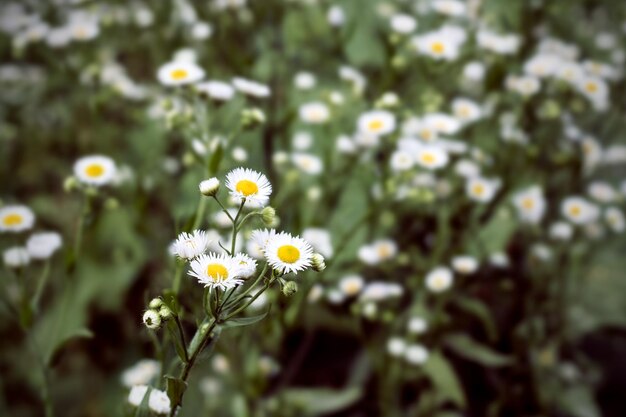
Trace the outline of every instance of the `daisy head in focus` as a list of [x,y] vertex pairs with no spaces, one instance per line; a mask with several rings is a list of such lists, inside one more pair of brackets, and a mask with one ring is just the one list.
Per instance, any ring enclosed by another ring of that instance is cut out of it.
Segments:
[[32,228],[35,220],[35,216],[31,209],[23,205],[8,205],[0,208],[0,232],[13,232],[15,233],[24,231]]
[[394,115],[388,111],[380,110],[374,110],[362,114],[359,118],[357,122],[358,131],[364,135],[380,136],[388,134],[394,131],[396,126],[396,120]]
[[203,79],[205,75],[205,71],[193,62],[178,60],[175,61],[169,62],[160,67],[157,74],[157,77],[160,83],[166,86],[177,86],[195,83]]
[[191,262],[190,267],[189,275],[198,279],[198,282],[211,289],[228,289],[234,287],[243,283],[243,279],[246,272],[245,267],[241,265],[239,261],[228,255],[224,254],[218,255],[214,253],[200,255]]
[[270,266],[275,270],[283,274],[294,273],[307,269],[312,265],[313,250],[311,245],[303,239],[285,232],[281,232],[269,238],[268,242],[264,249],[264,254]]
[[211,242],[207,233],[201,230],[195,230],[190,233],[184,232],[180,233],[172,245],[171,250],[172,253],[182,259],[187,260],[193,259],[205,253]]
[[268,202],[272,191],[272,187],[266,176],[250,169],[237,168],[226,174],[226,185],[229,190],[232,197],[241,202],[249,202],[256,206],[265,206]]
[[74,165],[74,174],[79,181],[84,184],[98,187],[109,184],[115,179],[117,171],[115,163],[111,158],[101,155],[92,155],[79,158]]

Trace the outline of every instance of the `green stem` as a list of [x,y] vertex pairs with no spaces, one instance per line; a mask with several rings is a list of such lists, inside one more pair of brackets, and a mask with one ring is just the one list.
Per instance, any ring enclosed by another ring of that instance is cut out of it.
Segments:
[[235,221],[231,215],[228,211],[223,205],[217,197],[218,196],[212,196],[221,208],[222,210],[233,223]]
[[195,230],[198,229],[202,221],[203,216],[206,209],[206,198],[203,197],[205,196],[201,196],[195,213],[193,225],[191,230]]
[[273,277],[267,281],[263,288],[256,293],[248,302],[237,309],[225,317],[223,321],[228,321],[228,320],[241,312],[251,305],[259,296],[269,288],[274,281],[276,277]]
[[183,272],[184,268],[183,269],[183,264],[177,259],[176,261],[175,259],[176,265],[175,275],[174,277],[172,289],[175,295],[178,295],[180,289]]
[[238,220],[246,201],[245,198],[243,198],[238,211],[233,221],[232,237],[231,246],[231,256],[234,256],[235,252],[237,233],[238,229],[237,224],[238,226]]
[[32,299],[31,304],[33,311],[36,311],[44,288],[49,276],[50,268],[50,261],[51,260],[47,259],[44,265],[43,270],[38,281],[36,289]]
[[178,316],[179,315],[174,315],[175,322],[178,328],[179,334],[183,348],[185,357],[185,362],[189,362],[188,350],[185,336],[183,327]]
[[[268,268],[268,264],[266,263],[262,271],[257,277],[253,283],[241,294],[239,296],[236,300],[233,301],[233,304],[236,304],[245,298],[265,275],[265,272],[266,274]],[[222,306],[222,307],[226,307],[226,304],[230,296],[227,296]],[[229,294],[229,295],[233,293],[235,289],[236,288],[233,288]]]

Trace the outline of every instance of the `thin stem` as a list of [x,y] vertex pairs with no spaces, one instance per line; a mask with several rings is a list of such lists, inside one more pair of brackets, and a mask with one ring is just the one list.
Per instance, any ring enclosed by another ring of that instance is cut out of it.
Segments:
[[32,310],[36,310],[39,304],[40,299],[44,288],[49,276],[50,268],[50,261],[51,260],[47,259],[44,264],[43,269],[38,281],[36,289],[31,302]]
[[[266,272],[268,268],[268,264],[266,263],[262,271],[251,285],[241,294],[240,293],[239,298],[232,302],[235,304],[244,299],[257,284],[262,278],[264,278]],[[225,307],[229,297],[228,296],[221,307]],[[230,294],[234,291],[234,287],[233,289]]]
[[231,246],[231,257],[235,252],[236,242],[238,227],[237,228],[238,223],[237,222],[247,199],[243,198],[241,203],[239,207],[239,209],[233,221],[232,237]]
[[236,230],[237,232],[240,231],[240,230],[244,224],[249,218],[257,215],[261,215],[261,213],[256,211],[254,212],[248,213],[247,215],[243,217],[243,218],[239,223]]
[[267,281],[263,288],[256,293],[248,302],[240,307],[224,318],[224,322],[228,320],[244,310],[248,307],[264,292],[269,288],[274,281],[276,277],[272,277],[271,279]]
[[232,222],[236,221],[234,219],[228,211],[223,205],[217,197],[218,196],[213,196],[214,200],[216,201],[223,211],[231,221]]
[[202,221],[203,216],[206,209],[206,200],[203,195],[202,197],[201,195],[196,211],[192,228],[192,230],[198,229]]
[[173,283],[172,289],[175,295],[178,295],[180,289],[183,272],[184,268],[182,262],[181,263],[178,259],[174,261],[176,262],[176,268]]
[[174,315],[175,322],[178,328],[179,334],[183,347],[185,358],[185,362],[189,362],[188,350],[185,336],[183,327],[178,316],[179,315]]

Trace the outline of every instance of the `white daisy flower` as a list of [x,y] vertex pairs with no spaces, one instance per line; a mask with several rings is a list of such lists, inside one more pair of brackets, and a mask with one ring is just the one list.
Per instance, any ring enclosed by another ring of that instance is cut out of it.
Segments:
[[137,407],[140,406],[144,398],[148,391],[149,386],[145,385],[134,385],[130,390],[128,398],[128,402],[132,405]]
[[264,251],[265,257],[272,268],[284,274],[293,272],[294,273],[307,269],[311,264],[311,257],[313,254],[313,250],[310,244],[301,238],[292,236],[288,233],[280,232],[270,239]]
[[407,361],[412,364],[419,365],[424,363],[428,360],[429,352],[423,345],[419,344],[412,344],[407,347],[404,354]]
[[426,332],[428,328],[428,323],[424,318],[420,317],[411,317],[408,323],[408,332],[414,334],[422,334]]
[[297,132],[294,136],[292,140],[293,147],[300,151],[304,151],[310,148],[313,142],[313,136],[308,132]]
[[417,50],[421,53],[437,60],[444,60],[449,61],[457,59],[459,55],[460,48],[465,41],[466,37],[465,31],[452,27],[445,27],[438,30],[413,37],[412,41]]
[[354,297],[358,295],[362,290],[364,286],[364,281],[362,277],[358,275],[350,275],[342,278],[339,282],[338,286],[341,291],[345,296],[350,297]]
[[465,98],[455,98],[452,103],[452,110],[455,117],[459,120],[464,123],[471,123],[481,118],[482,112],[480,105],[473,101]]
[[237,90],[246,95],[259,98],[264,98],[270,96],[271,92],[269,86],[254,81],[239,77],[232,78],[232,83]]
[[345,13],[342,7],[338,5],[332,5],[329,9],[327,13],[327,21],[331,26],[336,27],[342,26],[345,22]]
[[572,225],[568,223],[563,221],[560,221],[553,223],[549,229],[549,236],[553,239],[566,241],[570,240],[573,235],[573,230]]
[[609,183],[601,181],[595,181],[590,184],[589,185],[587,190],[590,197],[599,202],[604,203],[611,203],[616,199],[617,195],[616,191]]
[[404,288],[399,284],[380,281],[368,283],[361,292],[359,299],[361,301],[383,301],[392,298],[400,297],[404,292]]
[[87,41],[93,39],[98,36],[99,32],[100,32],[98,23],[95,19],[91,18],[82,18],[80,19],[76,18],[70,23],[68,29],[73,39],[79,41]]
[[434,0],[431,5],[432,9],[437,12],[449,16],[461,16],[466,14],[466,4],[458,0]]
[[472,274],[478,270],[479,264],[478,260],[471,256],[465,255],[457,256],[452,259],[452,266],[455,271],[461,274],[467,275]]
[[306,103],[300,106],[299,111],[299,115],[301,120],[306,123],[313,124],[322,124],[328,121],[330,117],[330,111],[327,105],[323,103],[319,102],[312,102],[310,103]]
[[467,80],[477,82],[481,82],[484,78],[486,71],[485,65],[482,63],[477,61],[473,61],[466,64],[463,69],[463,77]]
[[257,259],[262,259],[264,256],[264,252],[267,245],[275,236],[277,234],[276,230],[272,229],[257,229],[252,232],[246,246],[247,252],[252,256]]
[[122,384],[130,388],[134,386],[147,384],[160,373],[161,367],[160,362],[150,359],[142,359],[122,373],[121,378]]
[[449,289],[452,285],[454,277],[451,270],[446,267],[437,267],[431,271],[426,275],[425,282],[427,289],[432,292],[437,293],[443,292]]
[[390,26],[393,31],[397,33],[404,34],[409,34],[413,32],[417,27],[417,23],[416,19],[412,16],[407,14],[394,14],[390,19]]
[[484,29],[480,29],[477,34],[476,37],[477,42],[480,47],[501,55],[508,55],[516,53],[521,44],[521,40],[519,36],[515,34],[505,34],[497,33]]
[[394,131],[396,126],[396,120],[394,115],[388,111],[380,110],[374,110],[362,114],[357,121],[358,131],[366,135],[379,136],[388,134]]
[[444,167],[448,164],[449,158],[447,152],[439,146],[430,145],[428,146],[420,146],[417,150],[415,156],[415,160],[416,164],[424,168],[431,170],[437,170]]
[[161,66],[158,71],[157,76],[160,83],[166,86],[178,86],[196,83],[204,78],[205,72],[203,69],[193,62],[183,61],[172,61]]
[[155,389],[153,389],[150,394],[148,405],[151,410],[158,414],[164,415],[170,413],[171,409],[171,405],[170,400],[166,392]]
[[390,165],[392,170],[396,172],[400,172],[405,171],[411,169],[414,165],[414,159],[412,155],[408,152],[401,150],[397,150],[391,155],[390,160]]
[[235,89],[229,84],[225,82],[212,80],[196,84],[195,89],[201,94],[203,94],[212,99],[218,101],[229,101],[234,97],[235,93]]
[[326,258],[331,258],[333,254],[333,250],[332,239],[331,235],[328,230],[321,228],[305,228],[302,233],[302,237],[305,241],[309,242],[315,251],[322,255]]
[[31,209],[23,205],[8,205],[0,208],[0,232],[19,232],[27,230],[33,227],[35,220],[35,216]]
[[301,171],[307,174],[312,175],[317,175],[323,172],[323,164],[322,160],[318,157],[312,154],[300,152],[292,153],[291,157],[292,163]]
[[582,197],[576,196],[565,198],[561,205],[561,211],[565,218],[571,222],[580,225],[592,223],[598,219],[600,213],[598,207]]
[[474,177],[469,179],[466,184],[466,192],[469,198],[480,203],[485,203],[491,201],[500,187],[500,179],[490,179],[478,177]]
[[198,279],[199,283],[204,285],[205,287],[223,289],[223,290],[234,287],[243,283],[244,269],[235,259],[225,254],[218,255],[214,253],[200,255],[190,263],[191,270],[188,274]]
[[622,233],[626,228],[626,224],[624,214],[621,210],[616,207],[610,207],[605,210],[604,217],[606,222],[613,232]]
[[272,193],[272,187],[265,175],[250,169],[237,168],[226,174],[226,186],[230,191],[231,196],[237,201],[240,202],[245,200],[257,205],[263,206],[268,203],[270,194]]
[[193,259],[205,253],[211,243],[211,240],[206,231],[200,230],[195,230],[190,233],[184,232],[180,233],[174,242],[171,249],[173,255],[177,256],[182,259],[189,260]]
[[605,106],[608,101],[609,95],[609,88],[607,83],[602,79],[594,77],[585,77],[575,84],[579,92],[589,99],[596,108],[601,109]]
[[314,75],[308,72],[300,72],[295,75],[294,80],[294,85],[299,89],[304,90],[308,90],[316,86],[316,79]]
[[503,252],[497,252],[490,255],[489,260],[492,265],[499,268],[504,268],[508,266],[509,266],[509,258],[507,254]]
[[398,337],[391,337],[387,342],[387,351],[391,356],[398,357],[402,356],[405,352],[406,348],[406,342],[404,338]]
[[423,119],[423,123],[435,130],[438,133],[449,135],[453,135],[457,133],[461,130],[462,126],[460,122],[457,118],[447,114],[443,113],[431,113],[426,115]]
[[248,159],[248,154],[246,150],[242,147],[234,147],[231,154],[232,156],[234,161],[241,162],[246,162]]
[[360,248],[358,252],[358,256],[361,261],[369,265],[374,265],[386,261],[395,257],[398,251],[396,243],[390,239],[380,239],[368,245],[365,245]]
[[112,159],[106,156],[100,155],[92,155],[83,157],[77,160],[74,165],[74,173],[78,180],[84,184],[91,185],[98,187],[111,183],[115,178],[117,171],[116,165]]
[[246,254],[244,253],[237,253],[234,257],[234,259],[241,269],[241,274],[243,278],[249,278],[254,275],[256,271],[257,265],[256,261]]
[[455,164],[454,169],[455,173],[462,177],[466,178],[470,178],[478,176],[481,174],[481,169],[479,165],[475,162],[471,160],[465,159],[461,159]]
[[541,86],[541,82],[537,77],[531,76],[508,76],[505,82],[506,87],[510,90],[518,93],[523,96],[527,97],[531,96],[535,94],[540,90]]
[[535,224],[541,221],[546,209],[546,201],[540,186],[533,186],[525,190],[519,192],[513,196],[513,203],[517,210],[520,220],[526,222]]
[[28,265],[30,262],[30,257],[26,248],[17,246],[15,247],[11,247],[3,251],[3,260],[6,267],[11,268],[19,268]]
[[62,243],[62,239],[61,235],[55,232],[43,232],[31,235],[27,241],[26,248],[31,258],[36,259],[47,259],[51,257],[53,253],[61,247]]

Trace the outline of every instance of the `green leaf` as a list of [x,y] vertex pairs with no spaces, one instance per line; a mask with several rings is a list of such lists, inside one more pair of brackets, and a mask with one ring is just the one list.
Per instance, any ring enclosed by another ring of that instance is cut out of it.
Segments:
[[93,338],[93,333],[88,329],[84,328],[80,328],[66,335],[58,341],[56,345],[48,352],[45,353],[44,357],[47,364],[51,365],[55,360],[63,349],[71,342],[77,339],[86,338]]
[[483,227],[481,229],[478,235],[479,242],[481,242],[486,253],[491,253],[503,251],[512,235],[517,227],[517,223],[508,210],[499,210],[491,220]]
[[338,412],[350,406],[360,399],[362,395],[362,391],[360,387],[350,387],[342,390],[337,390],[326,388],[300,388],[284,389],[283,394],[284,400],[302,410],[300,416],[319,416]]
[[224,150],[222,144],[220,143],[217,147],[215,151],[212,155],[210,160],[208,168],[211,175],[215,175],[219,169],[219,165],[222,159]]
[[453,402],[462,408],[465,403],[465,397],[456,374],[449,362],[440,352],[435,351],[430,354],[428,359],[421,369],[427,374],[440,396],[445,399]]
[[264,319],[269,313],[269,309],[264,313],[256,316],[231,319],[221,325],[222,328],[225,329],[237,327],[246,326],[256,323]]
[[577,417],[600,417],[601,413],[595,401],[592,389],[587,386],[581,385],[579,386],[572,386],[558,396],[558,402],[565,413]]
[[512,363],[512,358],[509,356],[495,351],[488,347],[477,342],[465,334],[457,333],[446,337],[445,344],[453,350],[460,356],[488,367],[498,367],[507,366]]
[[457,306],[466,312],[471,314],[480,320],[490,340],[495,340],[497,337],[497,329],[490,310],[486,304],[477,299],[463,296],[455,299],[454,301]]
[[170,334],[176,351],[179,357],[184,364],[187,360],[186,357],[186,353],[179,336],[179,332],[175,321],[172,319],[167,322],[166,326]]
[[187,388],[187,383],[181,379],[167,375],[165,376],[166,382],[166,392],[170,400],[172,409],[174,409],[182,404],[182,398]]

